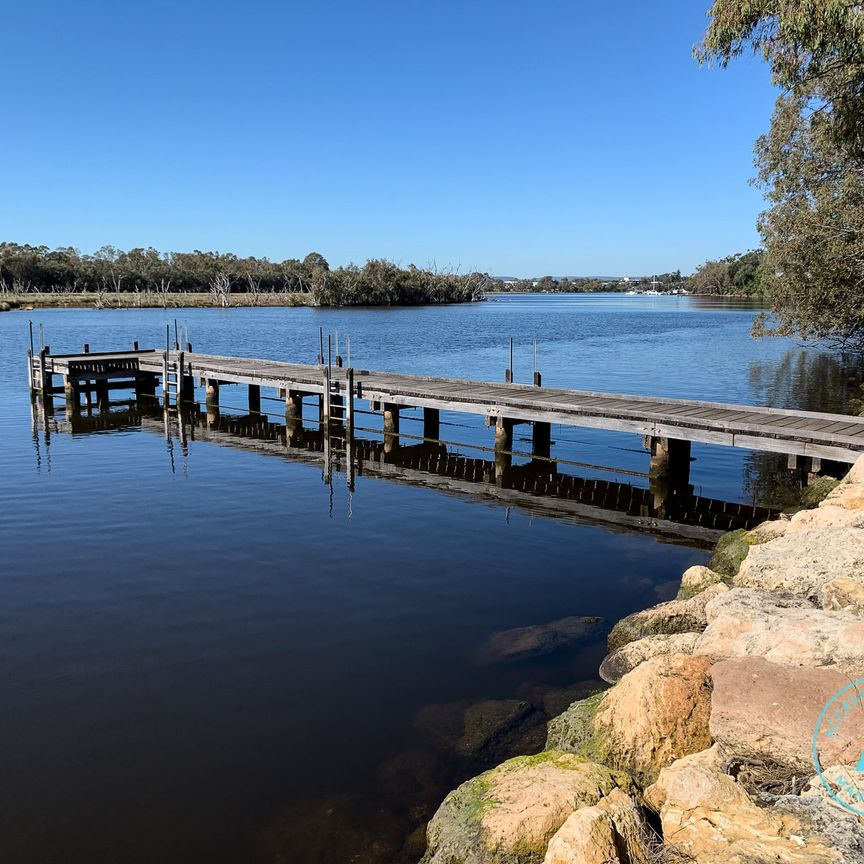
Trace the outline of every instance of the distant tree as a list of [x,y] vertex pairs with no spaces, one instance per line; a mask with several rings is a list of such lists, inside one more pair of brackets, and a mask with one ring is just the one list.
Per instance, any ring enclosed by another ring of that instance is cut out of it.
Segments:
[[732,282],[729,275],[729,269],[727,263],[721,260],[710,260],[699,266],[689,280],[689,290],[696,294],[719,295],[730,293]]
[[311,272],[313,270],[317,267],[325,270],[329,270],[329,264],[323,256],[316,252],[310,252],[303,260],[303,266]]

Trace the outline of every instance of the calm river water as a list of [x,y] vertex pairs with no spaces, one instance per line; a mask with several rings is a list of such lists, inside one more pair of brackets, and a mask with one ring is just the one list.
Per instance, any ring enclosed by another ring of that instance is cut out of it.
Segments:
[[[754,310],[746,304],[683,298],[577,296],[505,296],[471,306],[405,309],[55,310],[0,315],[0,705],[0,860],[7,862],[293,862],[399,862],[416,860],[423,851],[417,830],[452,785],[508,753],[541,745],[544,719],[594,686],[606,630],[618,617],[671,596],[682,569],[707,559],[704,543],[591,518],[529,491],[498,498],[494,480],[455,490],[432,472],[360,473],[353,493],[338,470],[325,485],[320,453],[268,455],[232,441],[179,440],[175,424],[166,439],[160,413],[142,417],[118,402],[116,422],[68,431],[61,397],[54,418],[33,416],[24,373],[28,318],[41,325],[53,352],[162,344],[166,321],[177,315],[198,351],[314,362],[319,327],[350,341],[352,366],[502,381],[509,337],[515,338],[515,380],[529,382],[534,337],[545,385],[837,411],[850,393],[849,372],[822,353],[781,340],[752,341],[747,333]],[[647,488],[647,457],[636,435],[555,427],[553,452],[561,475]],[[731,449],[693,445],[693,494],[725,501],[770,504],[786,480],[780,460]],[[554,621],[569,616],[601,617],[561,642],[506,661],[489,655],[487,639],[502,630]],[[491,461],[492,432],[476,417],[442,416],[441,436],[451,453]],[[246,414],[244,392],[225,387],[222,417]],[[365,416],[366,440],[379,443],[380,418]],[[530,449],[530,427],[518,427],[514,449]],[[405,419],[401,430],[421,436],[423,425]],[[282,420],[279,402],[264,405]]]

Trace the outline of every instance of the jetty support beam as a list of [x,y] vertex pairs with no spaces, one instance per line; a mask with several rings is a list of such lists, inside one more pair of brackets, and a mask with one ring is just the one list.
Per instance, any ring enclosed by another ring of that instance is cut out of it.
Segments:
[[427,439],[438,440],[440,437],[440,413],[439,409],[426,407],[423,412],[423,437]]
[[260,385],[249,384],[248,387],[248,401],[249,413],[260,413],[261,409]]
[[508,418],[499,416],[496,421],[495,428],[495,450],[510,450],[512,447],[512,442],[514,421]]
[[540,457],[549,458],[551,454],[551,423],[536,421],[533,423],[532,436],[532,452],[535,457]]

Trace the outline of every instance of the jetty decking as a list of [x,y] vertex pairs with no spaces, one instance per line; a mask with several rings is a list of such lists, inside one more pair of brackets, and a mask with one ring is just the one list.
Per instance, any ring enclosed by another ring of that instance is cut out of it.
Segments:
[[[482,415],[495,429],[496,448],[510,449],[513,424],[526,422],[534,425],[534,446],[539,455],[548,455],[551,424],[625,431],[644,436],[652,454],[652,470],[661,471],[690,462],[690,442],[701,442],[790,455],[790,467],[801,456],[808,461],[808,470],[818,471],[822,460],[851,463],[864,452],[864,418],[842,415],[700,401],[558,389],[511,383],[497,383],[345,368],[327,363],[301,364],[262,359],[220,356],[182,351],[137,350],[122,352],[52,355],[47,348],[27,360],[31,388],[47,396],[64,391],[68,399],[79,399],[81,392],[103,394],[113,387],[134,387],[140,392],[154,394],[159,384],[166,407],[194,399],[194,379],[204,387],[206,403],[218,405],[220,386],[231,384],[248,386],[250,411],[260,411],[260,388],[272,388],[285,403],[287,417],[298,417],[305,397],[318,397],[322,420],[352,423],[355,399],[369,400],[373,409],[384,413],[384,434],[399,435],[399,410],[410,407],[424,408],[425,437],[437,439],[439,411]],[[63,386],[55,386],[54,376],[62,376]]]

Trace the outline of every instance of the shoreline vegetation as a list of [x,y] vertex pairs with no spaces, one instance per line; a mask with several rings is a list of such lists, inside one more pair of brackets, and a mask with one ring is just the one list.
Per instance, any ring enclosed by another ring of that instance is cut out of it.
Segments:
[[427,826],[425,864],[469,861],[480,864],[571,864],[575,862],[724,864],[729,861],[783,861],[787,864],[829,864],[864,860],[864,820],[841,804],[860,808],[864,793],[853,778],[861,752],[857,719],[840,728],[822,724],[825,706],[864,672],[864,643],[851,635],[864,627],[864,574],[859,563],[864,542],[864,460],[862,456],[842,481],[822,477],[813,484],[808,504],[755,527],[722,536],[708,564],[684,571],[676,598],[627,616],[612,627],[599,675],[609,686],[570,704],[548,723],[546,742],[463,783],[446,797]]
[[405,268],[383,259],[368,260],[362,268],[353,264],[332,269],[322,255],[312,252],[303,259],[288,259],[277,263],[265,258],[245,257],[214,252],[161,253],[151,248],[137,248],[126,252],[105,246],[93,255],[84,255],[72,247],[55,249],[0,242],[0,310],[28,306],[87,306],[96,308],[154,306],[166,308],[177,305],[179,297],[186,306],[345,306],[396,306],[480,302],[498,283],[488,274],[475,272],[462,274],[448,270],[422,269],[412,264]]
[[756,296],[760,295],[762,252],[753,251],[704,264],[687,278],[679,271],[647,277],[604,279],[581,277],[514,279],[476,272],[461,274],[447,270],[401,267],[390,261],[374,258],[361,267],[352,264],[332,269],[322,255],[312,252],[304,258],[280,261],[213,252],[161,253],[151,248],[138,248],[125,252],[108,246],[89,256],[75,249],[0,243],[0,312],[23,308],[145,308],[291,306],[399,306],[480,302],[490,293],[586,293],[606,291],[633,293]]

